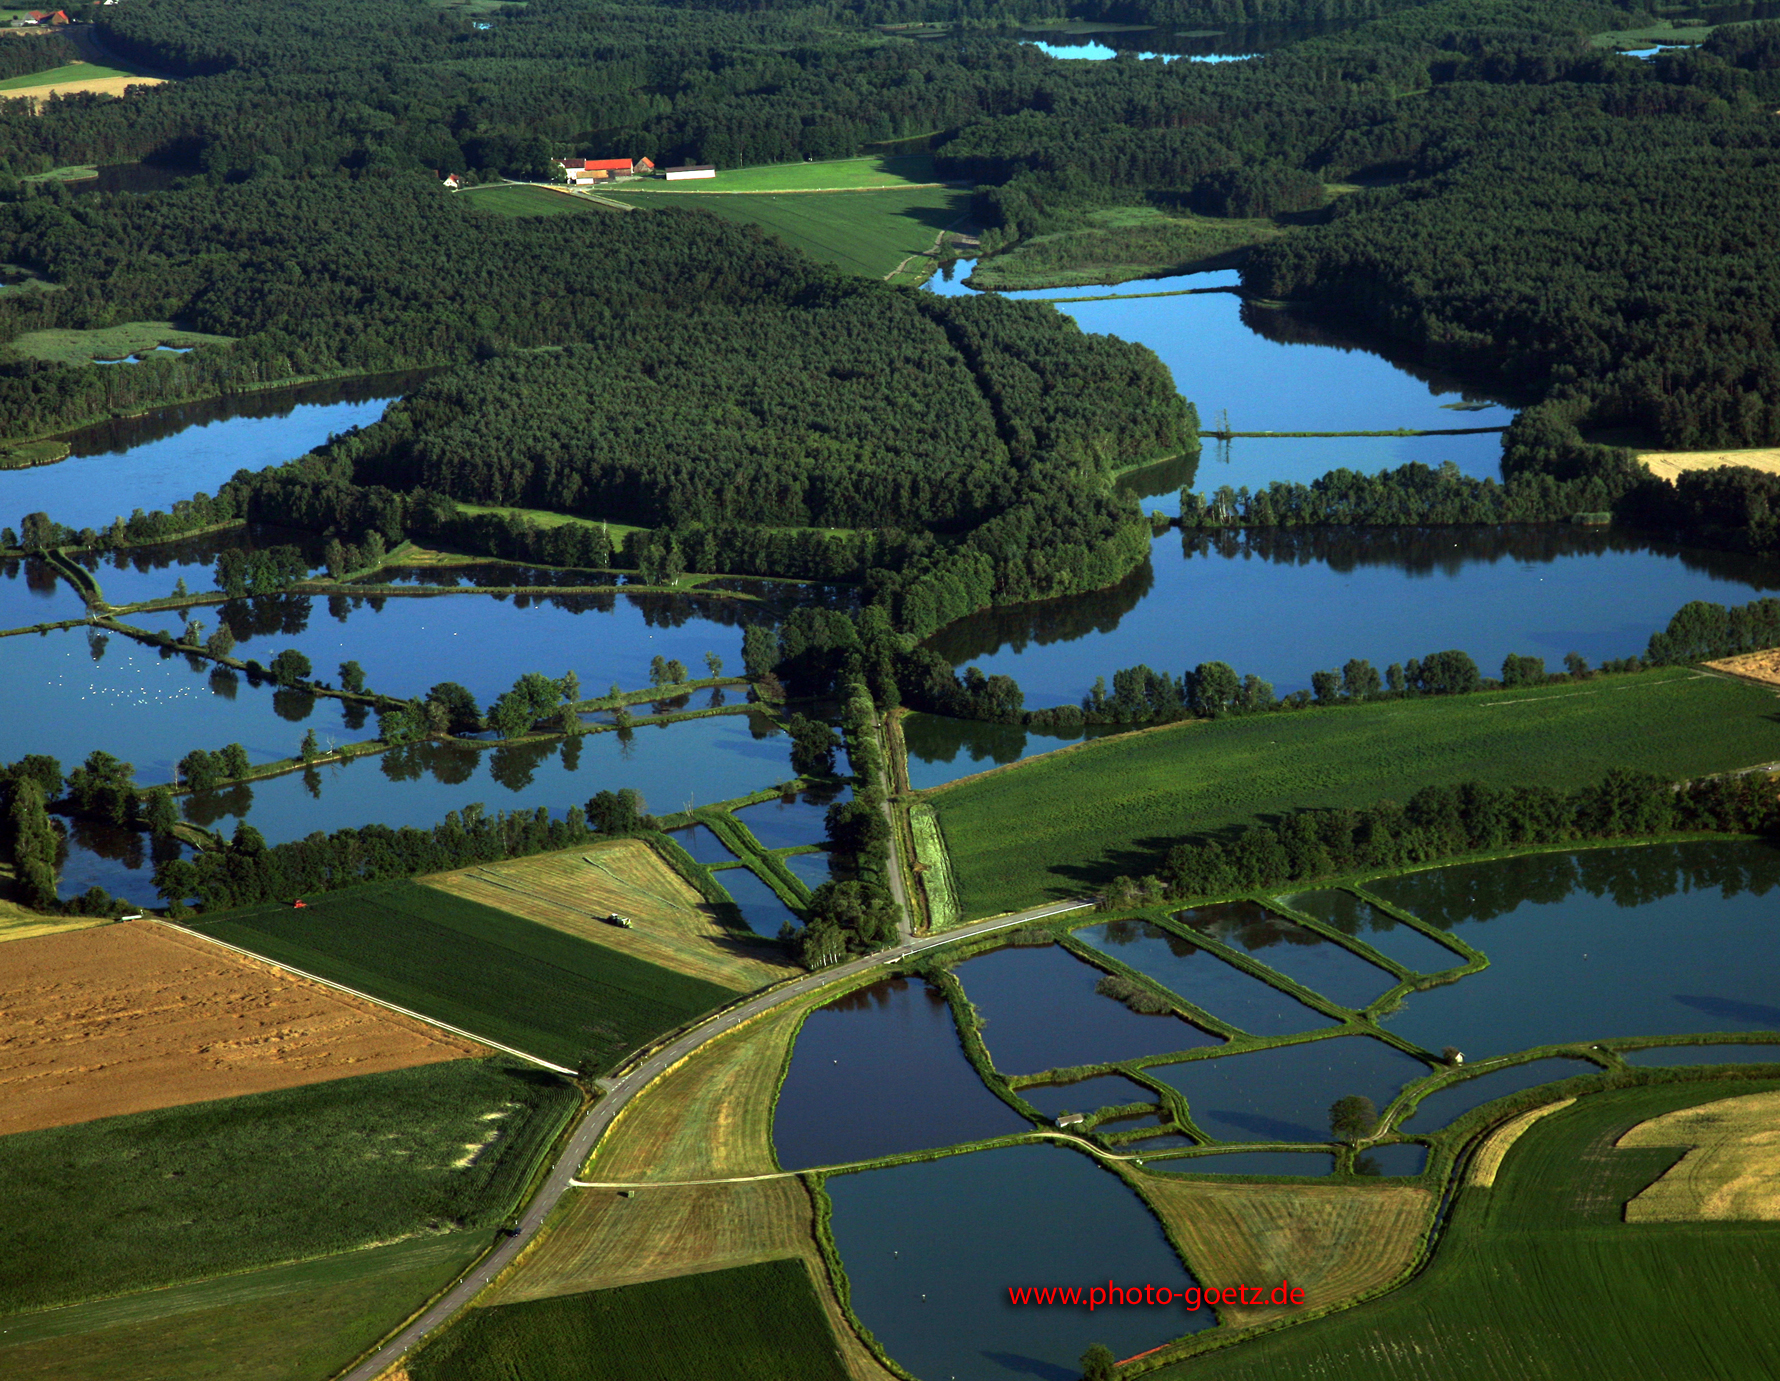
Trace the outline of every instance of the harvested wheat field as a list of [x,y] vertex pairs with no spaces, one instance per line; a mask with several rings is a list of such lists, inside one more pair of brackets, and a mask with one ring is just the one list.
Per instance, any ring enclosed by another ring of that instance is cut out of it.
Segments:
[[1685,471],[1732,467],[1747,467],[1770,473],[1780,473],[1780,447],[1747,450],[1687,452],[1658,452],[1640,453],[1638,458],[1655,476],[1673,483],[1677,476]]
[[116,1115],[266,1091],[488,1053],[478,1045],[247,959],[153,922],[139,921],[15,941],[0,947],[0,1134],[72,1124]]
[[1306,1291],[1305,1305],[1224,1308],[1224,1322],[1239,1327],[1338,1302],[1390,1282],[1411,1264],[1435,1203],[1428,1190],[1412,1187],[1285,1186],[1191,1182],[1149,1174],[1134,1181],[1164,1223],[1196,1278],[1205,1286],[1276,1285],[1284,1278]]
[[1780,649],[1770,649],[1764,651],[1708,662],[1705,666],[1747,679],[1773,684],[1780,685]]
[[1505,1156],[1513,1144],[1533,1123],[1574,1103],[1575,1098],[1567,1098],[1532,1110],[1513,1119],[1495,1130],[1476,1152],[1469,1172],[1468,1183],[1473,1186],[1487,1188],[1493,1186]]
[[1620,1147],[1693,1147],[1679,1162],[1626,1204],[1626,1222],[1713,1221],[1780,1221],[1780,1092],[1766,1092],[1719,1100],[1653,1117],[1626,1132],[1616,1144]]
[[[425,884],[679,972],[737,990],[747,990],[770,984],[794,972],[793,966],[772,947],[734,936],[718,922],[701,896],[645,843],[635,840],[615,840],[575,850],[474,867],[419,879]],[[626,930],[604,920],[612,912],[631,918],[634,928]]]
[[78,79],[37,86],[14,88],[0,91],[0,98],[11,100],[23,98],[32,100],[34,104],[44,98],[58,94],[64,96],[86,93],[123,97],[129,87],[146,87],[164,84],[165,79],[133,76],[110,77]]

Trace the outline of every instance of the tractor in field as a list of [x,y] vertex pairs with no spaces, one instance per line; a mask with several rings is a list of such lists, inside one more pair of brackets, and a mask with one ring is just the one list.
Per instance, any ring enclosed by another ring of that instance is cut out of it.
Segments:
[[629,929],[634,928],[632,920],[625,916],[615,913],[609,913],[603,918],[607,923],[620,928]]

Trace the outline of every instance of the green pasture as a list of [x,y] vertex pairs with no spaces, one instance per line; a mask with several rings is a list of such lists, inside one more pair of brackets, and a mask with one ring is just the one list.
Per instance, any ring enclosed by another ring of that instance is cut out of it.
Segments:
[[1305,807],[1362,806],[1384,798],[1403,799],[1420,786],[1478,780],[1494,785],[1580,786],[1620,767],[1681,779],[1780,759],[1780,705],[1771,689],[1682,669],[1665,669],[1574,684],[1232,718],[1101,739],[932,792],[966,920],[1003,912],[1155,870],[1171,845],[1184,836],[1245,825],[1255,818]]
[[618,547],[630,532],[651,530],[639,526],[579,517],[554,511],[520,507],[479,505],[459,501],[458,512],[472,516],[489,513],[526,519],[540,527],[547,528],[573,523],[591,526],[596,524],[606,529],[613,545]]
[[54,84],[144,75],[140,71],[96,63],[79,62],[42,71],[30,73],[0,81],[0,92]]
[[649,179],[642,185],[627,182],[624,189],[657,194],[767,193],[872,188],[894,188],[939,181],[930,157],[924,154],[884,156],[866,156],[834,160],[754,166],[730,170],[718,168],[716,178],[671,183],[663,179]]
[[149,1291],[8,1320],[0,1337],[0,1374],[32,1377],[39,1381],[90,1381],[96,1377],[127,1377],[134,1381],[308,1381],[336,1374],[462,1272],[489,1241],[486,1232],[453,1232],[165,1289]]
[[1236,263],[1248,247],[1281,236],[1286,230],[1268,219],[1224,219],[1166,214],[1149,207],[1115,207],[1089,213],[1082,227],[1030,239],[978,262],[969,280],[974,288],[1008,291],[1041,287],[1120,283],[1149,276],[1200,271]]
[[407,1364],[413,1381],[632,1381],[713,1381],[844,1381],[849,1376],[803,1260],[782,1259],[724,1270],[474,1310]]
[[468,199],[476,209],[509,217],[528,217],[596,212],[601,209],[597,204],[537,185],[492,184],[487,186],[463,189],[454,195]]
[[509,1212],[535,1161],[579,1099],[568,1081],[504,1058],[454,1061],[0,1137],[0,1233],[9,1248],[0,1258],[0,1309],[9,1314],[144,1290],[464,1228],[491,1227]]
[[[864,276],[886,278],[911,256],[925,254],[933,248],[939,233],[968,214],[969,192],[941,187],[912,187],[899,190],[772,195],[710,196],[697,199],[696,208],[740,223],[754,225],[813,258]],[[668,193],[626,191],[606,194],[617,200],[652,208],[695,205],[691,199],[670,200]],[[902,276],[917,282],[925,278],[931,261],[917,259]]]
[[1592,1094],[1536,1123],[1514,1143],[1493,1188],[1463,1188],[1428,1269],[1405,1286],[1369,1304],[1153,1372],[1172,1381],[1468,1381],[1478,1378],[1620,1381],[1628,1377],[1753,1377],[1767,1375],[1780,1351],[1780,1224],[1741,1222],[1626,1224],[1623,1205],[1680,1160],[1685,1147],[1616,1150],[1615,1140],[1638,1123],[1673,1109],[1777,1087],[1773,1081],[1716,1080],[1703,1083],[1668,1083]]
[[206,934],[571,1068],[585,1054],[606,1065],[652,1037],[734,997],[730,989],[675,973],[617,951],[471,901],[405,881],[366,885],[320,896],[301,911],[276,903],[202,918],[195,925]]
[[[184,349],[207,345],[226,345],[233,342],[233,337],[184,330],[167,321],[135,321],[108,327],[82,330],[57,328],[24,333],[10,341],[10,348],[23,355],[50,362],[72,366],[84,365],[100,359],[117,360],[164,345]],[[130,365],[116,365],[120,368],[134,367]]]

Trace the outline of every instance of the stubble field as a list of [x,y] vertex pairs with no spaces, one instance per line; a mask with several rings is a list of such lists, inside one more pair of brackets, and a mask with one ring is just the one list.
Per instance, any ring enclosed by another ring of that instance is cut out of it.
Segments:
[[0,1135],[486,1054],[483,1048],[375,1006],[260,965],[148,920],[23,939],[0,947],[0,989],[9,995],[0,1015]]

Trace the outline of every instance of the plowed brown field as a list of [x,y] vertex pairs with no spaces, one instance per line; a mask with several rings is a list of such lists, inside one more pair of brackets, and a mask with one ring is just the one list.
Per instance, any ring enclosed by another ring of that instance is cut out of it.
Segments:
[[0,944],[0,1135],[487,1053],[478,1045],[244,958],[152,922],[139,921]]

